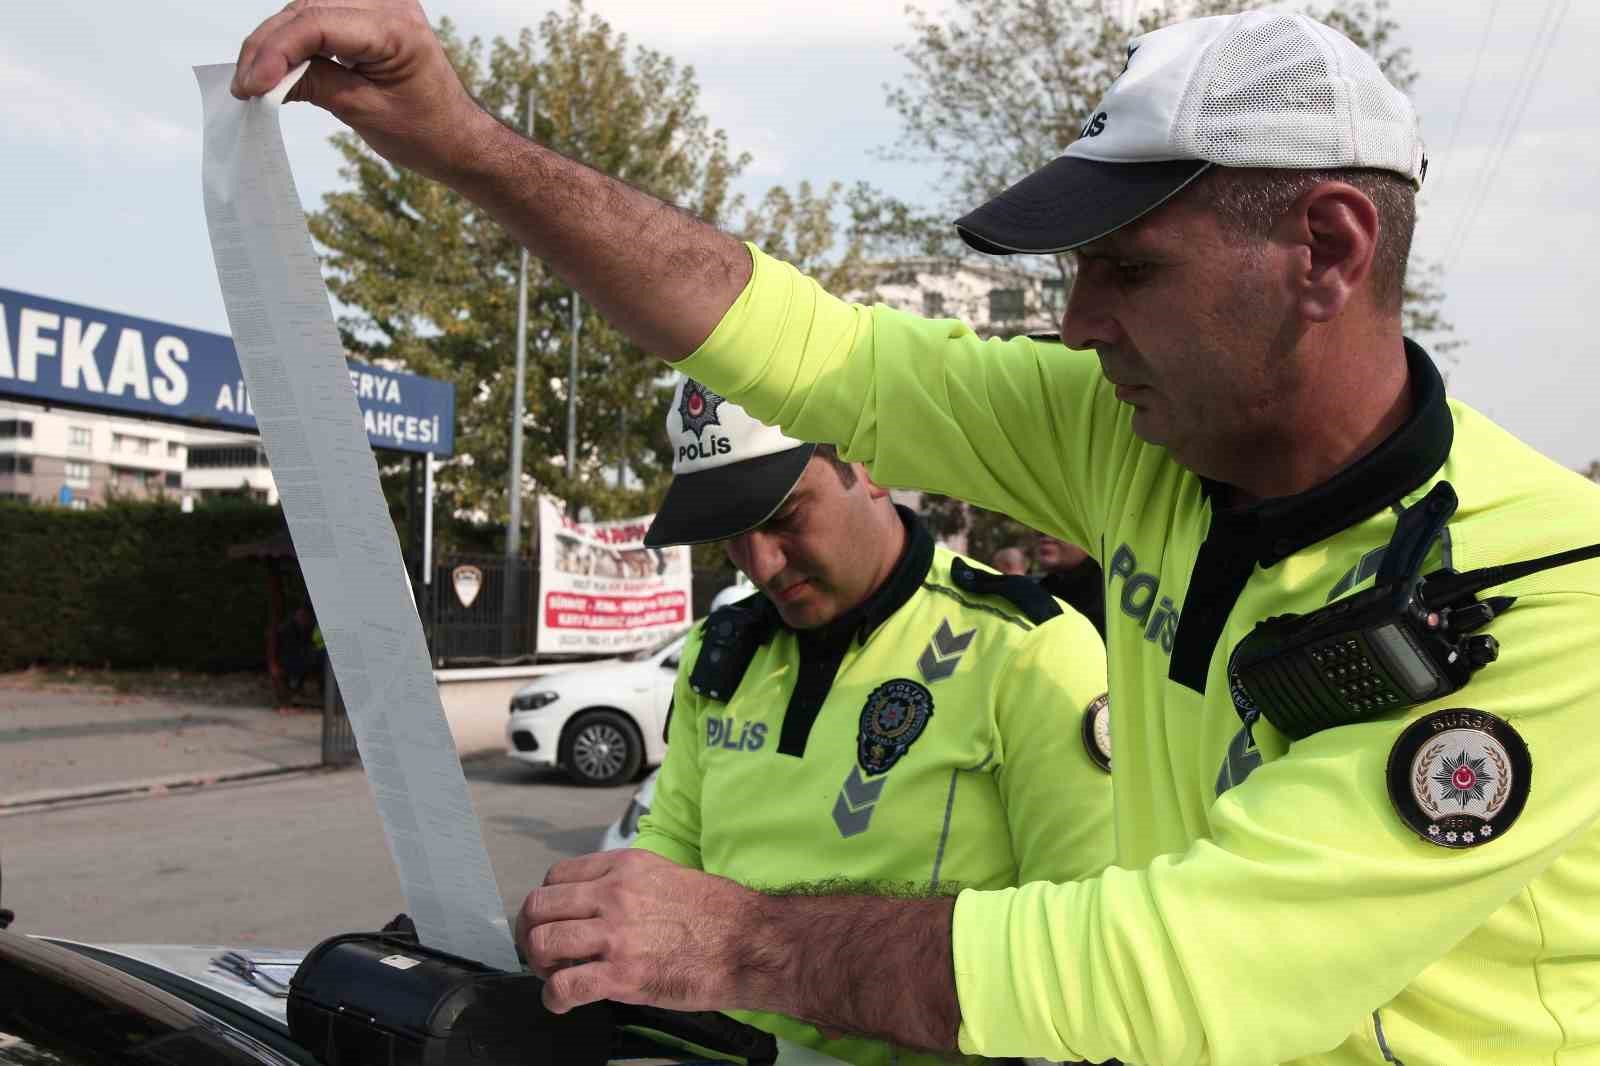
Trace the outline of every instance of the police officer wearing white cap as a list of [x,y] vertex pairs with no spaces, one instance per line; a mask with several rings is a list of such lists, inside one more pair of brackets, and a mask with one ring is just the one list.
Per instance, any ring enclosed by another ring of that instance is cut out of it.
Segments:
[[[718,541],[760,591],[710,614],[684,647],[669,722],[669,752],[634,846],[756,888],[781,889],[824,881],[860,891],[934,893],[1093,877],[1111,858],[1110,744],[1103,647],[1093,625],[1025,577],[996,574],[937,546],[912,511],[896,508],[861,466],[763,425],[695,380],[681,379],[667,417],[675,477],[644,541],[649,546]],[[828,1036],[804,1021],[767,1012],[738,1016],[795,1043],[857,1064],[919,1063],[926,1057],[884,1041]]]
[[[672,1006],[765,1009],[934,1049],[1183,1065],[1594,1062],[1599,1042],[1600,775],[1594,774],[1594,707],[1600,704],[1600,566],[1584,562],[1516,577],[1485,599],[1448,576],[1573,549],[1600,527],[1600,492],[1447,396],[1432,359],[1401,333],[1401,298],[1424,156],[1414,110],[1366,55],[1330,27],[1278,9],[1179,23],[1131,41],[1124,70],[1062,158],[959,220],[962,236],[986,252],[1072,252],[1078,268],[1060,340],[979,341],[964,325],[842,303],[799,274],[686,214],[517,136],[469,100],[412,0],[350,0],[341,8],[305,5],[267,21],[242,48],[237,93],[263,94],[295,63],[322,54],[296,92],[335,111],[390,159],[453,184],[560,271],[633,340],[797,439],[832,442],[884,484],[949,492],[1091,549],[1105,569],[1111,697],[1117,710],[1116,863],[1096,878],[922,900],[761,893],[636,852],[565,861],[526,900],[518,927],[554,1009],[608,997]],[[1364,627],[1325,641],[1347,615]]]

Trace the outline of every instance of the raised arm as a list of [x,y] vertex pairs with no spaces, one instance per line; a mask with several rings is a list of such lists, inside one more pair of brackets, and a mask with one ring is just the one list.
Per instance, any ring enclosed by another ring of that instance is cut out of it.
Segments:
[[350,0],[336,8],[309,0],[295,0],[251,34],[241,48],[233,91],[241,99],[265,94],[303,60],[312,64],[289,98],[309,101],[333,113],[385,159],[451,186],[494,216],[515,238],[582,293],[614,325],[647,350],[672,361],[699,347],[744,287],[751,272],[750,255],[740,243],[687,212],[526,139],[486,112],[467,94],[416,0]]
[[[1126,1060],[1177,1064],[1285,1062],[1332,1049],[1430,967],[1447,966],[1413,991],[1424,997],[1471,984],[1475,955],[1444,957],[1593,829],[1600,790],[1585,761],[1542,758],[1527,806],[1515,826],[1483,848],[1456,853],[1419,840],[1395,815],[1385,791],[1385,759],[1417,713],[1334,728],[1306,739],[1220,798],[1208,813],[1215,836],[1139,870],[1111,867],[1091,880],[963,894],[954,902],[866,897],[767,896],[641,853],[609,853],[562,862],[526,901],[519,926],[533,966],[548,977],[545,1001],[558,1011],[602,997],[688,1009],[744,1008],[781,1012],[830,1028],[892,1039],[905,1046],[954,1049],[978,1054]],[[1584,749],[1597,685],[1593,677],[1563,677],[1559,686],[1534,682],[1553,655],[1568,661],[1596,638],[1592,595],[1529,596],[1495,625],[1507,653],[1501,673],[1474,681],[1473,704],[1508,718],[1534,753]],[[1509,935],[1530,960],[1541,951],[1533,903],[1526,900],[1478,950],[1505,953]],[[1294,781],[1294,802],[1282,802],[1284,780]]]

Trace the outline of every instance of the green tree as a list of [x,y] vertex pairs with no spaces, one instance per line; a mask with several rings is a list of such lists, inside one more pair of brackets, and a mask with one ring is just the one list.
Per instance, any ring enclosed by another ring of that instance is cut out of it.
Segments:
[[[506,521],[520,250],[502,228],[469,201],[443,186],[388,164],[348,132],[332,138],[343,158],[346,187],[329,195],[308,221],[321,249],[330,288],[346,310],[339,323],[348,349],[364,359],[451,381],[457,389],[457,456],[437,473],[439,512],[475,516],[465,530]],[[570,3],[513,39],[463,40],[448,18],[437,25],[438,36],[469,91],[491,112],[516,129],[525,129],[529,91],[533,91],[536,139],[719,224],[746,232],[814,269],[846,270],[850,251],[823,262],[841,235],[833,220],[841,187],[774,189],[751,207],[730,191],[747,160],[702,113],[694,71],[660,52],[636,47],[577,0]],[[536,259],[530,265],[523,487],[525,521],[533,521],[532,492],[549,491],[604,518],[652,508],[671,469],[662,430],[671,380],[605,321],[580,302],[577,464],[566,470],[566,407],[572,292]],[[444,523],[441,548],[450,550],[453,526]],[[631,475],[619,488],[619,465]]]

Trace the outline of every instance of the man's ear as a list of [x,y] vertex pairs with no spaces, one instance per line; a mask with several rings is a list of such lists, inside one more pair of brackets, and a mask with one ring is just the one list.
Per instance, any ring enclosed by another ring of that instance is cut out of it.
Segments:
[[865,465],[859,462],[851,464],[858,478],[865,486],[871,499],[887,498],[890,494],[890,490],[879,486],[871,477]]
[[1336,319],[1369,284],[1375,256],[1380,224],[1376,207],[1364,193],[1345,182],[1322,182],[1303,194],[1281,223],[1289,229],[1282,236],[1300,247],[1292,282],[1298,307],[1305,320],[1321,323]]

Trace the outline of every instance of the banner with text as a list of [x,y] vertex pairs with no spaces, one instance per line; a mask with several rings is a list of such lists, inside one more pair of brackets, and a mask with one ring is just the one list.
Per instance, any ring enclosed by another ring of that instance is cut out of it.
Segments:
[[537,646],[540,653],[613,653],[648,647],[687,627],[691,619],[691,557],[689,547],[645,548],[641,542],[653,516],[598,522],[579,522],[568,518],[558,501],[542,495],[539,502],[540,536],[540,581]]
[[[0,397],[254,433],[258,426],[236,349],[230,337],[0,288]],[[368,439],[374,448],[449,456],[454,451],[454,384],[347,360],[349,375]]]

